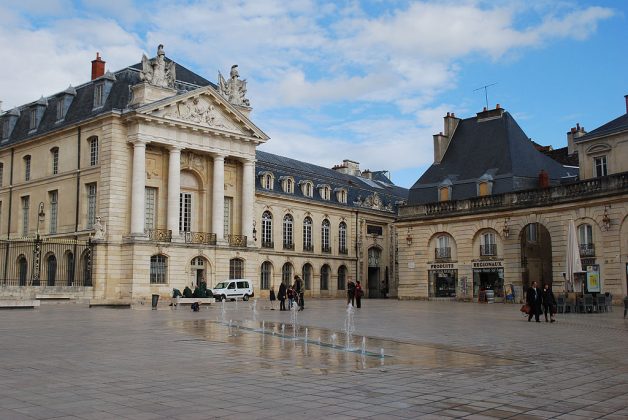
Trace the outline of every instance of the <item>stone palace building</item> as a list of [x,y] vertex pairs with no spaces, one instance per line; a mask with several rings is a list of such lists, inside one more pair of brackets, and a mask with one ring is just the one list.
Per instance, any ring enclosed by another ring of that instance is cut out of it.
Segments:
[[90,300],[95,303],[132,304],[206,281],[210,286],[228,278],[250,278],[258,298],[298,274],[304,279],[308,297],[342,297],[349,279],[361,279],[368,297],[477,300],[489,289],[499,301],[512,289],[518,301],[523,287],[535,279],[562,287],[568,222],[572,218],[577,225],[584,270],[598,270],[604,289],[619,298],[626,293],[628,274],[628,113],[587,134],[579,125],[568,133],[568,148],[553,151],[532,143],[510,114],[498,106],[466,119],[447,114],[444,131],[434,137],[434,163],[409,190],[394,185],[385,171],[361,170],[358,163],[347,159],[331,169],[256,150],[270,138],[251,121],[251,105],[236,66],[215,84],[166,57],[161,45],[156,56],[113,73],[105,70],[105,63],[97,54],[89,82],[0,113],[0,296],[31,298],[40,296]]

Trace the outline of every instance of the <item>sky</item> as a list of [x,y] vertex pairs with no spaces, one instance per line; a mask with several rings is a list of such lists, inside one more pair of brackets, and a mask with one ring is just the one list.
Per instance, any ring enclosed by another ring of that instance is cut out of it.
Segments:
[[112,72],[139,62],[143,53],[153,58],[158,44],[163,44],[167,57],[216,83],[219,70],[227,75],[232,64],[238,64],[241,78],[246,79],[253,120],[271,139],[259,149],[331,168],[346,158],[360,163],[361,170],[389,170],[393,183],[409,188],[433,162],[433,135],[443,130],[443,116],[450,111],[462,118],[472,117],[486,105],[485,84],[489,109],[499,104],[512,114],[529,137],[538,143],[556,148],[566,146],[566,132],[578,123],[589,131],[625,113],[628,90],[628,1],[540,0],[328,1],[306,0],[149,0],[0,0],[0,97],[4,111],[89,81],[92,61],[98,51]]

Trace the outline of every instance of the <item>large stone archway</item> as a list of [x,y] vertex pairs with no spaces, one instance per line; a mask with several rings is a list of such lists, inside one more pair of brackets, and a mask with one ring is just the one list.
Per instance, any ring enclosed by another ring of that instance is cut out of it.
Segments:
[[521,231],[520,237],[521,253],[522,279],[522,285],[524,292],[529,287],[533,281],[537,281],[539,287],[546,283],[551,285],[553,280],[552,257],[552,246],[551,237],[548,229],[542,224],[537,222],[525,225]]

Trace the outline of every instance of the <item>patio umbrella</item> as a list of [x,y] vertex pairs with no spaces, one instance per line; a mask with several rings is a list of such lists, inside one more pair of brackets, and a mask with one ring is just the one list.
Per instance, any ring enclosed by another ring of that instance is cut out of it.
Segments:
[[575,291],[575,283],[574,274],[578,272],[582,272],[582,265],[580,257],[579,246],[575,226],[573,219],[570,219],[568,226],[566,256],[566,267],[565,290],[566,292]]

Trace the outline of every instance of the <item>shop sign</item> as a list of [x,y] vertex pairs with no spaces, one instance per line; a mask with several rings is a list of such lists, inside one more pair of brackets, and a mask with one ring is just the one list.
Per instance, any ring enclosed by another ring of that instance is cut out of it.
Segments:
[[587,291],[591,293],[597,293],[601,292],[600,276],[599,265],[591,265],[587,267]]
[[432,271],[441,270],[447,270],[445,271],[452,270],[458,270],[457,263],[431,263],[433,264],[428,264],[428,270]]
[[475,269],[479,269],[498,268],[504,268],[503,261],[473,261],[472,264],[472,268]]

